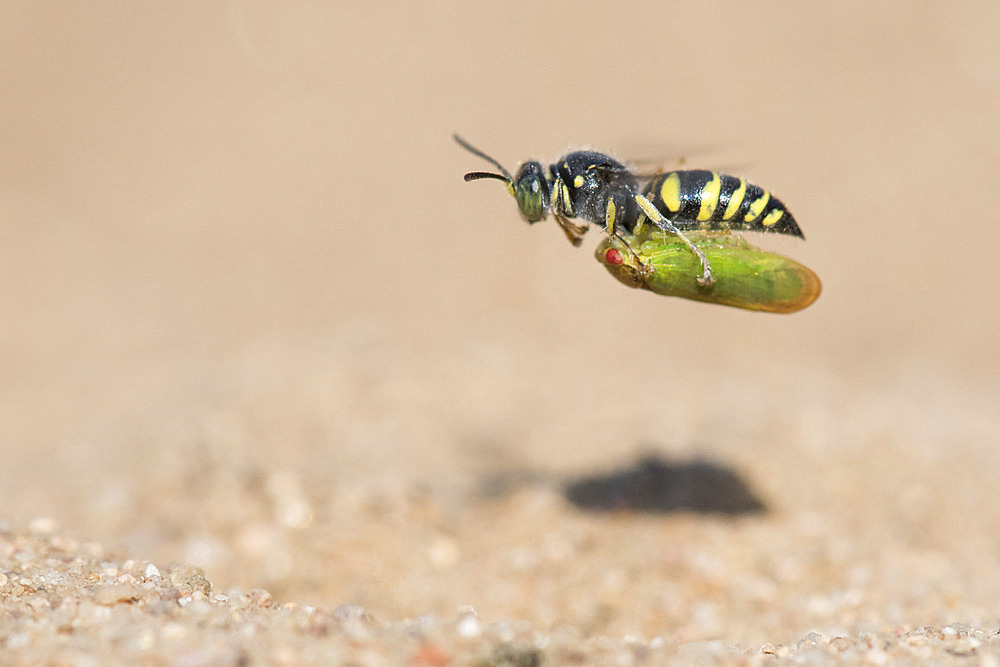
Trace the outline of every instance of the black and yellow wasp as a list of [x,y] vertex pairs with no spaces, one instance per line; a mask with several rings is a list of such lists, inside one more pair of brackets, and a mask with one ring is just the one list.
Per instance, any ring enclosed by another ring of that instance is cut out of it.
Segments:
[[565,155],[545,170],[539,161],[523,162],[514,177],[497,161],[454,134],[454,139],[465,149],[495,166],[501,172],[471,172],[464,175],[466,182],[490,177],[503,181],[516,200],[522,216],[529,223],[541,222],[550,211],[574,247],[580,244],[588,226],[571,222],[578,219],[604,227],[605,232],[624,241],[618,231],[620,227],[632,234],[648,220],[664,231],[677,236],[700,260],[703,272],[698,282],[705,286],[713,284],[711,265],[701,250],[684,234],[684,230],[743,230],[786,234],[804,238],[798,224],[782,202],[765,190],[740,178],[705,170],[679,170],[644,178],[608,155],[592,151],[574,151]]

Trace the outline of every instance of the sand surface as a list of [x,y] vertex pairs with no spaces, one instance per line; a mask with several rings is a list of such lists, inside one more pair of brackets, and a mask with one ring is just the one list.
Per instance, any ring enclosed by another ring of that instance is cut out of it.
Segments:
[[[1000,6],[991,2],[953,3],[596,4],[289,5],[234,0],[157,8],[130,3],[0,3],[0,239],[0,663],[246,663],[462,664],[880,662],[1000,664],[1000,514],[995,501],[1000,452],[1000,318],[993,281],[1000,236],[993,178],[1000,170]],[[462,173],[488,167],[450,141],[456,130],[512,169],[525,158],[554,159],[571,147],[590,146],[645,164],[726,169],[772,188],[796,215],[808,239],[752,238],[815,269],[825,291],[814,306],[793,316],[752,313],[627,290],[592,259],[599,229],[574,250],[552,222],[526,226],[499,182],[462,183]]]

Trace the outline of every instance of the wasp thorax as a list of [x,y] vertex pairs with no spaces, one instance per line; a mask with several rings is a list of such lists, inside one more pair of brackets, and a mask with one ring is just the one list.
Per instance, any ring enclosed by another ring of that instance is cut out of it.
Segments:
[[513,192],[522,216],[530,223],[542,220],[546,216],[550,198],[549,188],[541,164],[537,162],[525,162],[519,169],[513,181]]

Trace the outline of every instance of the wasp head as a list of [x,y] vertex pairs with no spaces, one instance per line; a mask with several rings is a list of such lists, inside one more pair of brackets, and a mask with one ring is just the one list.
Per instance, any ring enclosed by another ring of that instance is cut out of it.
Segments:
[[472,172],[465,174],[464,180],[494,179],[504,181],[510,194],[515,197],[522,216],[530,223],[538,222],[546,216],[550,200],[550,189],[540,162],[532,161],[523,163],[514,177],[496,160],[468,143],[457,135],[453,135],[456,142],[473,154],[489,162],[498,169],[500,173],[486,172]]
[[546,216],[550,201],[550,193],[548,183],[544,176],[542,165],[538,162],[532,161],[521,165],[511,185],[512,192],[517,202],[520,211],[525,220],[530,223],[538,222]]

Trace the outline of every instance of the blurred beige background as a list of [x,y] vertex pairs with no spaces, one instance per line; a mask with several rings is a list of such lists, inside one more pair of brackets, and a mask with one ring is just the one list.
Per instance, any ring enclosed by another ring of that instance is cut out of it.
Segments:
[[[217,586],[268,587],[277,597],[325,605],[361,604],[383,618],[452,613],[466,603],[488,618],[523,618],[546,628],[566,622],[587,632],[642,633],[751,642],[862,627],[1000,618],[1000,522],[994,492],[1000,454],[996,289],[1000,89],[996,3],[594,3],[280,4],[235,0],[188,4],[7,2],[0,5],[0,238],[0,509],[15,526],[41,517],[135,557],[203,566]],[[509,167],[585,145],[617,155],[735,171],[773,189],[794,212],[809,240],[755,239],[812,266],[825,282],[821,300],[799,315],[773,316],[666,299],[622,288],[590,256],[598,231],[575,251],[552,222],[528,228],[499,183],[462,183],[461,174],[487,166],[450,141],[456,131]],[[589,514],[564,502],[558,484],[577,475],[623,468],[649,452],[680,461],[703,456],[739,471],[770,511],[735,520],[695,514]],[[499,494],[482,490],[496,476],[509,480]]]

